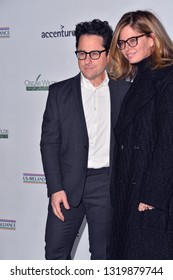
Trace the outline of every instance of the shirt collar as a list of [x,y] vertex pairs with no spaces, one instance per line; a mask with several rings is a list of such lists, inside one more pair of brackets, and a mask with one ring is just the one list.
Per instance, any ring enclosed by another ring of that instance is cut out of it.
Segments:
[[90,81],[86,78],[85,77],[82,73],[81,71],[81,83],[82,87],[84,87],[88,89],[98,89],[104,86],[108,85],[109,79],[108,75],[105,69],[105,78],[101,84],[97,87],[94,87]]

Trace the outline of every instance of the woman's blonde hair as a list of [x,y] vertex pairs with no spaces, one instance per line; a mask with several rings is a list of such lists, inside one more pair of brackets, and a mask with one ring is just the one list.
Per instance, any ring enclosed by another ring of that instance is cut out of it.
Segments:
[[148,33],[153,34],[154,46],[151,56],[152,64],[153,69],[157,69],[173,64],[173,43],[166,31],[164,27],[157,17],[149,11],[145,11],[139,10],[137,11],[129,12],[123,15],[117,25],[113,34],[113,37],[110,49],[110,58],[108,66],[108,70],[111,76],[115,79],[123,79],[128,77],[132,78],[135,75],[137,68],[135,65],[131,65],[127,59],[124,56],[121,51],[117,47],[117,43],[119,39],[120,33],[123,28],[128,25],[129,26],[138,32],[148,34]]

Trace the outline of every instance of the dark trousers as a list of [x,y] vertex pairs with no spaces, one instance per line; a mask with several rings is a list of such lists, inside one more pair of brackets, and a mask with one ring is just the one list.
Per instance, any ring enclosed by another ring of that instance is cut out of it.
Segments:
[[71,259],[71,251],[80,227],[85,216],[88,224],[89,246],[89,250],[91,254],[91,259],[96,260],[104,260],[112,258],[112,225],[113,211],[110,200],[110,183],[109,168],[102,168],[104,169],[95,170],[89,169],[87,175],[84,193],[81,202],[78,207],[71,207],[70,210],[66,210],[62,205],[62,210],[65,217],[64,223],[53,214],[51,205],[49,205],[45,239],[46,243],[45,249],[46,253],[46,259],[53,260],[60,260]]

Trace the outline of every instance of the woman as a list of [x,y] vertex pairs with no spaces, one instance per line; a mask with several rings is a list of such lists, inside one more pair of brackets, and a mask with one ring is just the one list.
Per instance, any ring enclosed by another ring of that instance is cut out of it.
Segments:
[[121,79],[129,79],[133,81],[123,103],[115,131],[115,136],[117,140],[117,148],[115,152],[114,171],[111,188],[113,201],[115,208],[115,259],[173,259],[173,44],[161,23],[155,15],[148,11],[137,11],[124,14],[116,26],[110,51],[110,61],[109,68],[111,76],[118,80]]

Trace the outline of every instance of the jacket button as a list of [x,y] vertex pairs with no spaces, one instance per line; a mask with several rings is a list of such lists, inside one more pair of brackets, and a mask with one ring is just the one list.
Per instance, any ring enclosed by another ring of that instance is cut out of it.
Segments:
[[141,148],[138,146],[134,145],[133,149],[134,147],[134,150],[139,150]]
[[136,182],[134,181],[130,184],[132,185],[136,185]]
[[119,183],[122,183],[122,180],[119,179],[115,182]]

